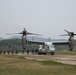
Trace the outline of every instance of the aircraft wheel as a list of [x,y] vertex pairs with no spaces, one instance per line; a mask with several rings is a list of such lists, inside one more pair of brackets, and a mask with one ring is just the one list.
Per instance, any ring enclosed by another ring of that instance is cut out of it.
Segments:
[[51,55],[54,55],[53,51],[52,53],[51,51]]
[[46,53],[43,54],[46,55]]
[[40,55],[40,53],[37,54]]

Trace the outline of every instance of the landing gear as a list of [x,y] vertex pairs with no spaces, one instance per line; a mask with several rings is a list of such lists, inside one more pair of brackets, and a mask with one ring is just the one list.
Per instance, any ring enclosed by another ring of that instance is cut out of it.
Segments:
[[40,52],[39,50],[38,55],[44,54],[45,55],[48,53],[44,52]]
[[54,55],[54,52],[51,52],[51,55]]
[[40,54],[46,55],[48,53],[38,53],[38,55],[42,55]]

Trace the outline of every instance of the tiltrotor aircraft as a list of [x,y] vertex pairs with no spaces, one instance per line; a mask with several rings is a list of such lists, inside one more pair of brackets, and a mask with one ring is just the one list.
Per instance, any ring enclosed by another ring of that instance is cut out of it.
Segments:
[[[52,42],[48,41],[50,42],[45,42],[35,41],[31,41],[27,40],[27,35],[37,35],[42,36],[40,34],[36,34],[28,32],[27,32],[25,28],[24,29],[22,32],[18,33],[10,33],[13,34],[22,34],[22,45],[23,49],[26,49],[26,44],[35,44],[40,45],[39,48],[38,54],[44,54],[51,53],[51,55],[54,55],[55,51],[55,49],[54,45],[69,45],[69,49],[72,50],[73,48],[72,44],[73,40],[72,39],[75,34],[76,36],[76,34],[72,33],[74,32],[69,32],[66,30],[64,31],[68,32],[68,35],[70,35],[69,41],[63,42]],[[6,34],[9,35],[11,34]]]

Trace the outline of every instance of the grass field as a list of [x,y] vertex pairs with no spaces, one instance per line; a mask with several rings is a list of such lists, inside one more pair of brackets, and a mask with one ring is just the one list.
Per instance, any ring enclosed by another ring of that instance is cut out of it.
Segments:
[[0,55],[0,75],[76,75],[76,66],[71,65],[67,65],[55,62],[51,61],[42,61],[30,60],[26,59],[22,56],[10,56],[4,55],[6,56],[2,55],[4,56]]
[[60,54],[67,54],[74,55],[75,54],[76,56],[76,51],[60,51],[55,53]]

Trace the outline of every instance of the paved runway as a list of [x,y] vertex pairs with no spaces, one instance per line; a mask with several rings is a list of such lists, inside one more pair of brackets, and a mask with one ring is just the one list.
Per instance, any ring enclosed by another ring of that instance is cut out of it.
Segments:
[[63,63],[65,64],[76,65],[76,55],[66,54],[68,55],[64,54],[60,54],[50,55],[35,55],[29,54],[31,55],[25,55],[25,58],[30,59],[43,61],[44,60],[51,60]]

